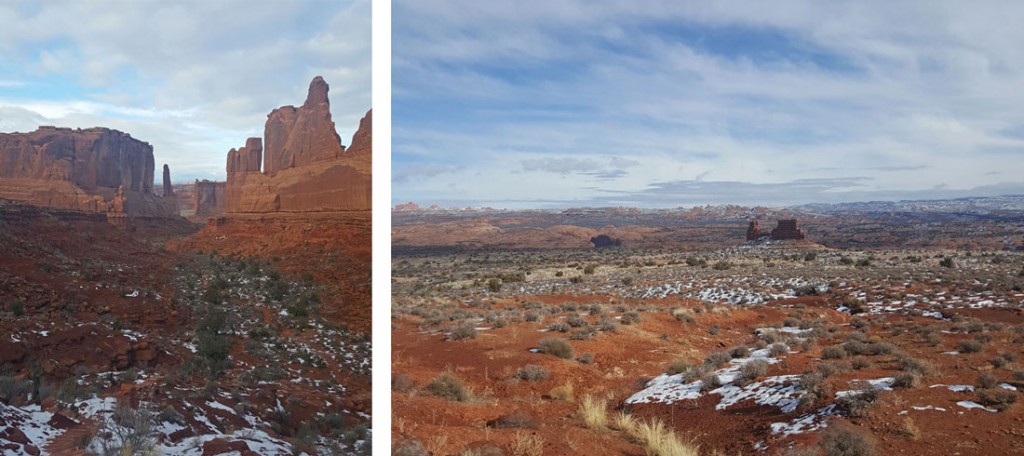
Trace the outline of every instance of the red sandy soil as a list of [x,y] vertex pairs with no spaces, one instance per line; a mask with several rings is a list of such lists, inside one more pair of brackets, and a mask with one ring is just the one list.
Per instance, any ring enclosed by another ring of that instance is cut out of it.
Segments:
[[[557,332],[538,332],[557,318],[549,315],[542,323],[510,323],[502,328],[479,331],[474,340],[446,341],[445,334],[417,326],[423,321],[409,314],[394,318],[392,373],[412,379],[413,391],[392,391],[394,443],[418,440],[434,455],[459,454],[466,449],[493,446],[510,455],[518,432],[543,438],[543,454],[646,454],[644,449],[619,430],[588,430],[577,412],[577,402],[586,394],[607,398],[610,412],[621,408],[642,419],[659,418],[701,447],[702,454],[717,450],[730,454],[757,454],[752,445],[761,440],[769,445],[768,454],[780,454],[791,445],[816,446],[817,432],[788,437],[771,436],[770,423],[791,420],[802,413],[783,414],[776,408],[745,404],[716,412],[717,394],[673,404],[624,405],[623,400],[643,388],[646,381],[664,371],[666,364],[680,358],[699,363],[708,352],[754,343],[753,327],[778,325],[799,306],[837,330],[831,340],[821,340],[810,352],[785,355],[781,363],[770,367],[766,375],[799,374],[819,364],[823,345],[843,342],[851,331],[849,315],[833,310],[834,304],[816,296],[784,301],[786,306],[736,307],[726,313],[697,313],[695,323],[681,323],[666,313],[672,307],[700,307],[696,303],[667,299],[647,302],[653,311],[640,313],[641,323],[620,327],[616,333],[602,333],[584,341],[570,341],[576,353],[593,353],[593,362],[587,364],[529,351],[544,337],[567,337]],[[929,387],[934,384],[976,384],[980,372],[990,372],[1002,381],[1024,390],[1024,381],[1014,378],[1011,371],[1021,369],[1024,337],[1012,327],[987,332],[992,339],[981,353],[944,355],[961,340],[974,337],[964,333],[939,333],[943,341],[933,348],[907,329],[935,324],[948,331],[951,324],[927,318],[896,315],[873,316],[866,337],[896,344],[901,350],[934,366],[937,373],[924,377],[918,387],[884,392],[865,418],[832,418],[851,421],[874,436],[880,454],[1019,454],[1024,451],[1024,406],[1017,404],[1000,414],[962,408],[955,402],[976,399],[974,394]],[[899,367],[892,355],[868,356],[872,366],[831,376],[827,381],[834,391],[854,389],[849,381],[899,375]],[[454,372],[479,398],[467,403],[452,402],[433,396],[424,389],[442,371]],[[1016,323],[1023,317],[1018,309],[965,310],[964,314],[982,321]],[[609,303],[609,296],[530,296],[523,299],[557,306],[567,301]],[[530,418],[535,426],[507,429],[488,427],[487,422],[516,413]],[[544,366],[551,374],[543,381],[514,380],[515,370],[529,364]],[[567,382],[574,384],[576,403],[551,399],[548,391]],[[988,360],[1008,351],[1017,359],[1005,368],[994,369]],[[492,308],[517,307],[522,303],[499,299]],[[946,412],[910,408],[929,405],[946,408]],[[908,434],[907,418],[919,431]],[[604,306],[606,314],[619,315],[608,304]],[[721,331],[711,336],[708,329],[717,324]],[[628,300],[615,302],[627,306],[634,304]]]

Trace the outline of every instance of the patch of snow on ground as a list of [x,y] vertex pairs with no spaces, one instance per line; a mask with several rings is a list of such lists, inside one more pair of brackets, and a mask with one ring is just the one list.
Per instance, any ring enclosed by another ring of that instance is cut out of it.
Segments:
[[785,436],[789,436],[799,434],[815,431],[825,428],[827,425],[828,418],[837,413],[837,407],[834,403],[812,412],[804,414],[788,422],[776,422],[771,424],[772,434]]
[[976,408],[984,410],[988,412],[995,413],[997,412],[997,410],[985,407],[980,404],[976,403],[972,401],[959,401],[956,405],[969,409],[974,409]]

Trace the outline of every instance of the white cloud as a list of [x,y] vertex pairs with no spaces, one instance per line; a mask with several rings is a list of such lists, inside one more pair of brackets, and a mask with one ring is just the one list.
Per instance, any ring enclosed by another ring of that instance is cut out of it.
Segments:
[[[71,126],[71,122],[95,122],[101,126],[124,125],[137,129],[128,132],[153,144],[158,161],[170,161],[172,169],[219,169],[222,178],[227,145],[241,146],[247,136],[261,135],[267,113],[282,105],[303,103],[309,81],[316,75],[323,75],[331,87],[332,113],[343,142],[347,143],[370,104],[370,1],[290,2],[229,0],[213,2],[81,2],[68,0],[29,5],[0,4],[0,58],[22,68],[22,73],[11,78],[8,67],[0,65],[0,79],[38,79],[61,85],[58,95],[42,94],[32,90],[0,92],[2,104],[25,107],[60,125]],[[64,86],[85,87],[69,94]]]
[[[394,126],[395,170],[403,168],[403,157],[465,167],[462,175],[398,183],[393,190],[396,200],[416,200],[418,195],[445,195],[447,199],[595,201],[609,191],[642,192],[652,184],[700,176],[697,180],[769,185],[811,178],[838,179],[869,175],[872,195],[910,194],[948,181],[954,191],[990,185],[991,172],[1022,164],[1024,139],[1019,133],[1024,122],[1024,50],[1015,44],[1024,41],[1024,29],[1014,23],[1024,5],[949,2],[903,3],[863,2],[825,5],[811,1],[771,2],[521,2],[419,1],[397,3],[393,12],[396,119],[412,119]],[[704,48],[697,38],[679,39],[671,28],[694,27],[701,33],[766,33],[780,41],[777,55],[757,56],[763,43]],[[613,179],[597,180],[582,169],[595,170],[607,154],[641,163]],[[429,107],[430,118],[401,110],[405,105]],[[447,122],[436,111],[461,116]],[[443,191],[455,181],[460,193]],[[508,169],[524,172],[506,180]]]

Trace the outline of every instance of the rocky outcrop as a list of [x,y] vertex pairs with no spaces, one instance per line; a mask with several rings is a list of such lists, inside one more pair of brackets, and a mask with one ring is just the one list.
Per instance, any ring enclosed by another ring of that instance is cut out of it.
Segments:
[[747,229],[746,238],[747,241],[752,241],[760,238],[769,235],[769,233],[763,232],[759,226],[759,222],[755,220],[750,222]]
[[218,181],[196,180],[193,189],[193,199],[194,215],[201,218],[216,217],[222,216],[225,211],[225,190],[226,182]]
[[789,219],[787,220],[779,220],[776,228],[771,231],[771,238],[774,240],[803,240],[807,238],[804,230],[800,229],[796,219]]
[[[0,134],[0,198],[33,205],[88,212],[110,212],[118,195],[122,214],[144,216],[176,216],[176,205],[153,193],[154,171],[153,147],[125,133],[105,128],[75,129],[44,126],[31,133]],[[169,180],[169,169],[165,168],[165,179]]]
[[329,87],[322,77],[316,76],[310,84],[306,100],[301,107],[285,106],[276,109],[269,114],[264,131],[266,142],[266,152],[263,171],[269,175],[284,169],[307,165],[319,161],[339,158],[345,151],[331,117],[328,96]]
[[610,236],[605,234],[601,234],[590,238],[590,242],[597,248],[617,247],[622,244],[622,240]]
[[[227,161],[227,182],[225,187],[224,212],[231,213],[318,212],[361,210],[369,210],[371,203],[372,116],[370,111],[361,121],[360,127],[353,136],[352,147],[348,150],[342,145],[331,118],[327,84],[319,75],[311,82],[305,103],[301,107],[285,106],[271,112],[266,123],[264,142],[257,138],[249,138],[243,148],[229,151]],[[260,156],[264,162],[261,170]]]
[[170,176],[170,170],[168,165],[164,163],[163,168],[163,176],[162,174],[163,182],[163,191],[161,196],[168,197],[174,194]]
[[420,206],[413,202],[407,202],[407,203],[395,205],[394,210],[397,211],[417,211],[421,210]]
[[802,240],[806,239],[806,233],[799,226],[797,220],[793,219],[787,219],[777,221],[777,227],[770,232],[761,229],[758,221],[751,221],[748,227],[746,235],[747,241],[754,241],[766,237],[772,240]]

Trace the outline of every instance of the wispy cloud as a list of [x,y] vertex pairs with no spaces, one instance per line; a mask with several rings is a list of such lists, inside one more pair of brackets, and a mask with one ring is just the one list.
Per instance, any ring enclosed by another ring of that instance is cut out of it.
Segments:
[[[394,166],[431,161],[448,166],[466,166],[466,171],[448,178],[396,183],[392,191],[399,200],[415,200],[431,195],[454,199],[526,201],[605,201],[626,191],[650,204],[657,199],[644,189],[688,175],[704,182],[711,178],[751,192],[747,199],[761,201],[774,194],[754,185],[870,175],[869,190],[893,195],[925,191],[940,182],[952,182],[955,191],[990,185],[990,174],[1024,158],[1024,120],[1018,107],[1024,104],[1024,54],[1010,44],[1024,39],[1024,29],[1013,26],[1011,17],[1024,11],[1024,6],[965,5],[954,2],[892,5],[876,1],[837,5],[798,1],[767,5],[747,2],[645,2],[642,6],[617,2],[528,2],[509,5],[484,2],[427,0],[394,4]],[[518,185],[496,186],[483,181],[511,170],[518,170]],[[640,164],[634,167],[608,166],[604,161],[609,155]],[[445,191],[457,176],[458,193]]]
[[113,7],[92,2],[60,0],[33,5],[5,2],[0,7],[0,106],[23,109],[21,117],[2,123],[23,125],[33,121],[72,127],[108,126],[123,129],[153,144],[157,161],[169,163],[176,177],[223,177],[226,149],[242,144],[247,136],[261,135],[266,114],[277,106],[303,103],[309,81],[319,73],[331,86],[332,113],[340,135],[347,141],[370,105],[370,0],[346,0],[330,2],[247,2],[238,0],[178,3],[122,2]]

